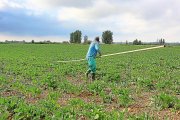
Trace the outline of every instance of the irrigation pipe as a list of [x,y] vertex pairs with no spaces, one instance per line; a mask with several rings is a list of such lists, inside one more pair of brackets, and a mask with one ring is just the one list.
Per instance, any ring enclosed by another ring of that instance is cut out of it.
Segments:
[[[115,53],[111,54],[102,55],[101,57],[105,57],[117,55],[131,53],[140,51],[144,51],[148,50],[160,48],[164,47],[164,44],[163,46],[159,46],[147,48],[140,49],[128,51]],[[85,59],[77,59],[79,60],[74,60],[62,61],[58,61],[56,62],[64,63],[73,62],[77,62],[87,60]]]

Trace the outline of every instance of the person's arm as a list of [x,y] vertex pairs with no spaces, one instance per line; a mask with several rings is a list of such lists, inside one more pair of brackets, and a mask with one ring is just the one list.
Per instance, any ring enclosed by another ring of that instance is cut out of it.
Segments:
[[101,56],[102,55],[100,50],[98,50],[99,56]]
[[101,57],[101,54],[102,56],[100,49],[99,44],[95,44],[95,48]]

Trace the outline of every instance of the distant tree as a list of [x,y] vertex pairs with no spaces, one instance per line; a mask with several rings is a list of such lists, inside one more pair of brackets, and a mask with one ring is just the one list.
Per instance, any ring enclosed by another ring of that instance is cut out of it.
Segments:
[[91,44],[92,41],[91,40],[87,40],[86,42],[87,44]]
[[141,40],[135,39],[133,42],[134,45],[141,45],[142,44]]
[[127,46],[128,42],[126,39],[126,44]]
[[91,42],[91,40],[88,40],[88,36],[86,34],[84,37],[84,44],[90,44]]
[[31,43],[35,43],[34,39],[33,41],[32,39]]
[[162,44],[163,40],[162,42],[162,37],[159,41],[160,44]]
[[64,41],[61,43],[65,44],[69,44],[69,42],[68,41]]
[[72,33],[74,32],[70,33],[70,43],[74,43],[74,33]]
[[165,44],[165,39],[163,39],[162,43]]
[[162,38],[158,40],[160,45],[166,44],[165,43],[165,39]]
[[106,44],[110,44],[113,43],[113,32],[109,31],[111,30],[107,30],[103,32],[102,35],[102,42]]
[[82,34],[80,30],[76,30],[74,33],[75,41],[75,43],[81,43],[82,37],[81,38]]
[[51,43],[51,41],[49,40],[45,41]]
[[88,36],[86,34],[84,37],[84,42],[85,44],[88,40]]
[[76,31],[71,33],[70,36],[70,43],[81,43],[81,42],[82,36],[81,38],[82,34],[80,30],[76,30]]
[[138,45],[138,40],[136,38],[133,42],[134,45]]

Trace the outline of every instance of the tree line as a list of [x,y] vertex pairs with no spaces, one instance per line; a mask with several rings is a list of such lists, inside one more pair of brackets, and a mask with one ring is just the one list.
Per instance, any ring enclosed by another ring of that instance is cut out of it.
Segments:
[[[83,43],[81,42],[82,40],[82,32],[80,30],[76,30],[75,32],[70,33],[70,38],[69,42],[72,43]],[[111,30],[107,30],[103,32],[102,35],[102,42],[106,44],[112,44],[113,42],[113,32],[109,31]],[[92,41],[88,40],[88,36],[86,34],[84,37],[84,43],[89,43]]]
[[[72,43],[82,43],[82,32],[80,30],[76,30],[75,32],[70,33],[70,38],[69,42]],[[113,42],[113,32],[109,30],[105,30],[107,31],[102,32],[102,43],[108,44],[112,44]],[[126,43],[127,44],[141,45],[143,44],[141,40],[136,39],[131,43],[130,44],[127,40]],[[157,40],[157,44],[159,44],[161,45],[165,44],[165,39],[162,38]],[[87,35],[85,35],[84,38],[84,43],[90,44],[92,42],[89,40]]]
[[[77,30],[71,33],[70,34],[70,38],[69,42],[67,41],[63,41],[63,43],[82,43],[82,32],[79,30]],[[105,30],[107,31],[102,32],[102,38],[101,36],[102,42],[103,43],[108,44],[112,44],[113,42],[113,32],[109,30]],[[141,40],[136,39],[132,42],[128,42],[127,39],[125,44],[126,44],[142,45],[143,44]],[[46,44],[55,43],[57,42],[52,42],[49,40],[42,41],[38,42],[36,42],[33,40],[30,42],[29,43],[38,44]],[[165,43],[165,39],[161,38],[162,39],[157,39],[156,45],[157,44],[164,45]],[[26,40],[20,41],[10,41],[6,40],[5,43],[27,43],[27,42],[24,41]],[[92,42],[89,40],[87,35],[85,35],[84,38],[84,43],[89,44]]]

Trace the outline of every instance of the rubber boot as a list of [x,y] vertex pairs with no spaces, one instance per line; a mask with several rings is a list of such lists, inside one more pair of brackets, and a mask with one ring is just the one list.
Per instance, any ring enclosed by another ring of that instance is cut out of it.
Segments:
[[95,79],[95,73],[92,73],[92,81],[96,80]]

